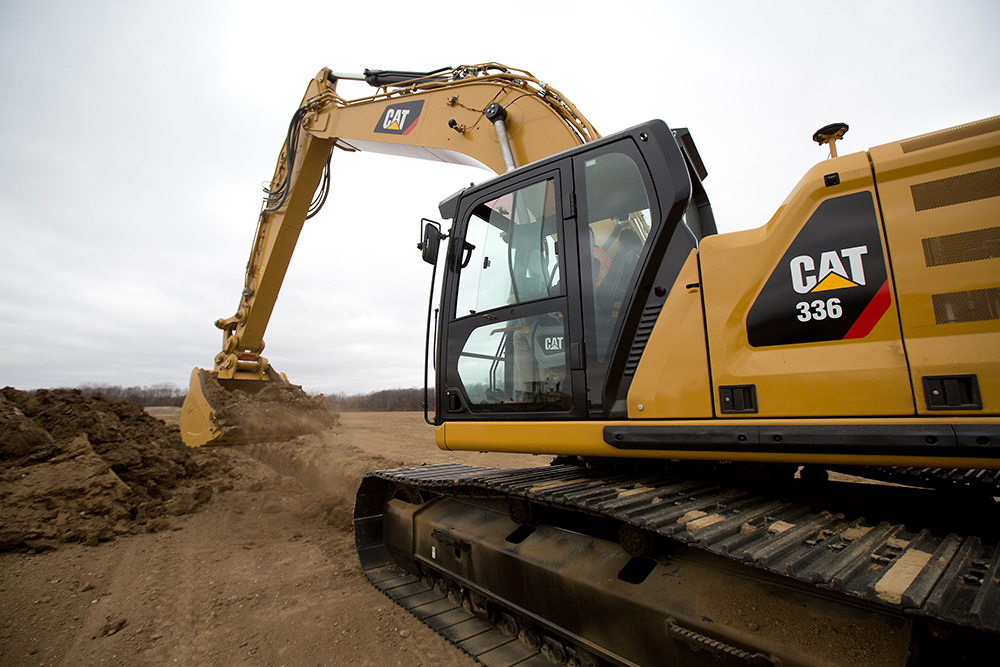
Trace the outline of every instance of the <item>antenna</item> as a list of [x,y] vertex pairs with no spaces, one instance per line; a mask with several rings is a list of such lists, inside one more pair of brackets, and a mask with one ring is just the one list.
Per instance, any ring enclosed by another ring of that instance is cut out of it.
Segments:
[[835,123],[823,127],[815,132],[812,139],[821,146],[825,144],[829,144],[830,150],[830,157],[834,158],[838,157],[835,142],[843,138],[849,128],[848,124],[844,123]]

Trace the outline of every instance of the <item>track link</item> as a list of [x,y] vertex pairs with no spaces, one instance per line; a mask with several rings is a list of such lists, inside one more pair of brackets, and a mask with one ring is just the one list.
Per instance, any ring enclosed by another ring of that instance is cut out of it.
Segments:
[[944,490],[957,490],[1000,495],[1000,470],[899,467],[871,466],[873,467],[838,467],[833,469],[848,474],[906,485],[913,485]]

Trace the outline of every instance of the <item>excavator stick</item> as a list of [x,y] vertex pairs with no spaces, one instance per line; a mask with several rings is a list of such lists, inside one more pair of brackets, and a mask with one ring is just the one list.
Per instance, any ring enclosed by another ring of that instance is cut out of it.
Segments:
[[233,445],[246,443],[290,440],[302,435],[318,433],[337,425],[339,416],[331,410],[321,396],[309,396],[297,385],[293,385],[269,368],[267,380],[219,379],[217,373],[196,368],[191,373],[188,392],[181,410],[180,427],[183,440],[190,447],[209,445]]

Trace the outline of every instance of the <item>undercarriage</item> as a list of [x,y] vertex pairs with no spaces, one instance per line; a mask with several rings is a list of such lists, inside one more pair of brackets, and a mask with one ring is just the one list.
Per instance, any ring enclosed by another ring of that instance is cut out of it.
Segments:
[[667,664],[818,665],[859,664],[884,665],[979,664],[1000,649],[1000,552],[996,548],[996,504],[990,495],[822,480],[804,470],[802,478],[682,471],[566,465],[510,470],[443,465],[372,473],[363,480],[355,508],[356,542],[363,571],[380,590],[485,665],[658,665]]

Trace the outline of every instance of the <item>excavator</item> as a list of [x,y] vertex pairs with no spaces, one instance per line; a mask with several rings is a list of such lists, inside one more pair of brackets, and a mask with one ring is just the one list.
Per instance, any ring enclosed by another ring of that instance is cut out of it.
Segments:
[[[552,464],[516,470],[440,464],[374,472],[363,479],[355,501],[354,531],[361,569],[379,590],[487,667],[687,665],[927,665],[1000,663],[1000,164],[1000,116],[839,156],[847,124],[827,125],[812,137],[831,154],[807,172],[764,226],[718,235],[704,181],[708,173],[689,131],[654,120],[602,137],[563,95],[526,72],[493,63],[427,72],[372,71],[350,76],[321,69],[295,113],[263,204],[238,312],[215,324],[225,332],[213,372],[195,369],[181,419],[182,436],[190,447],[240,441],[239,425],[218,418],[206,385],[246,391],[285,381],[261,355],[262,336],[302,223],[321,206],[331,185],[325,171],[334,147],[486,166],[498,175],[448,196],[438,208],[450,227],[425,219],[418,250],[433,268],[427,338],[435,398],[424,411],[441,449],[552,455]],[[341,80],[366,80],[377,93],[350,101],[336,94]]]

